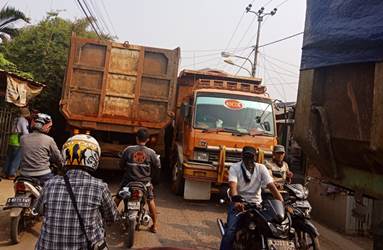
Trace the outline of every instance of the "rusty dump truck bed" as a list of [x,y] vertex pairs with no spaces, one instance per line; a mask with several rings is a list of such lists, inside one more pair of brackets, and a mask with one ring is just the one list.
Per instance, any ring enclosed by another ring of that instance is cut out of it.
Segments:
[[175,103],[176,89],[176,83],[180,53],[180,48],[170,50],[118,43],[93,39],[78,38],[73,36],[71,40],[71,45],[67,68],[60,105],[62,112],[70,125],[80,128],[119,132],[132,132],[138,127],[142,126],[152,129],[162,129],[170,122]]

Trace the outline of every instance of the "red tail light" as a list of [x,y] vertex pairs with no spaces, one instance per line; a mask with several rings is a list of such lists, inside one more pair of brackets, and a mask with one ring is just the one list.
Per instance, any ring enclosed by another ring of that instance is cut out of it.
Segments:
[[14,187],[16,192],[25,192],[27,189],[24,183],[22,182],[17,182],[15,183],[15,187]]
[[131,198],[134,199],[139,199],[141,197],[141,193],[140,190],[133,190],[132,193]]

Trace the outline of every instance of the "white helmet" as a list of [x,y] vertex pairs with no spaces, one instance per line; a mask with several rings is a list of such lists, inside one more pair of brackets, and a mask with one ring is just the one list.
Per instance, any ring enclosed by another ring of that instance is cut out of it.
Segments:
[[33,130],[37,130],[43,133],[48,133],[53,124],[53,122],[51,116],[48,115],[43,113],[39,113],[32,119],[31,126]]
[[64,159],[64,166],[68,168],[83,168],[86,170],[94,171],[98,168],[100,155],[101,155],[101,150],[99,145],[96,139],[89,135],[83,134],[80,134],[73,136],[68,139],[63,146],[62,150],[62,154]]

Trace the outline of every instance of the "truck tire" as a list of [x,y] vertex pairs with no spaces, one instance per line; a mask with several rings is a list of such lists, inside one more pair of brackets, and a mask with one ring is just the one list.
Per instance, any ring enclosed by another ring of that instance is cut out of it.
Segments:
[[172,171],[172,191],[177,195],[182,195],[184,191],[184,183],[185,181],[183,177],[183,173],[184,172],[180,171],[180,164],[178,160],[174,165]]
[[21,237],[24,231],[24,221],[22,215],[23,217],[23,212],[18,215],[19,216],[13,217],[11,217],[10,235],[12,244],[16,244],[20,242]]

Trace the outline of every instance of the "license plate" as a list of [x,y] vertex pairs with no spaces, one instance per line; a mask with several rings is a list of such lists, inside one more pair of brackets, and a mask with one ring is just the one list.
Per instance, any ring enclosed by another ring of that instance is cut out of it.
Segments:
[[273,239],[269,239],[267,240],[268,244],[268,248],[270,249],[274,249],[279,250],[277,249],[284,250],[294,250],[295,248],[294,242],[292,241],[287,240]]
[[311,208],[311,206],[309,202],[307,201],[296,201],[295,203],[295,207],[303,208],[307,208],[307,209]]
[[136,202],[128,202],[128,209],[133,210],[140,209],[140,202],[138,201]]
[[29,207],[31,203],[31,198],[15,197],[11,197],[13,198],[8,198],[5,206],[7,207],[5,208],[22,207]]

